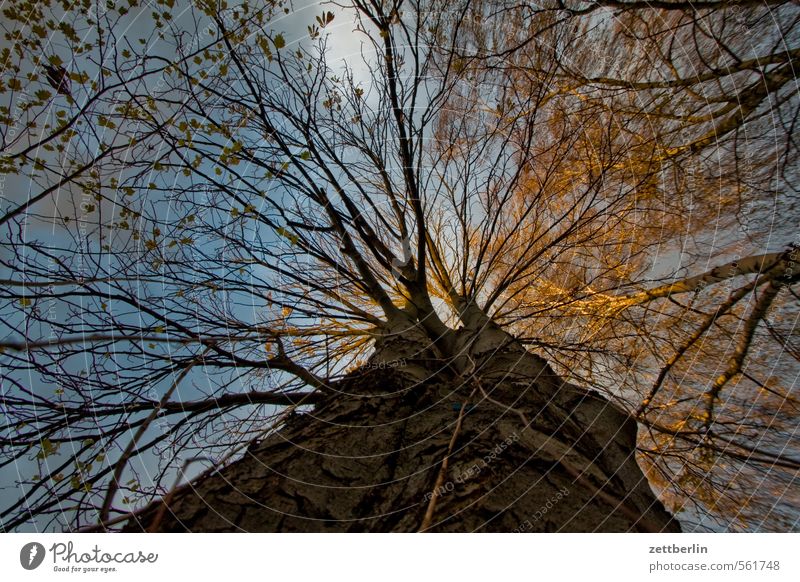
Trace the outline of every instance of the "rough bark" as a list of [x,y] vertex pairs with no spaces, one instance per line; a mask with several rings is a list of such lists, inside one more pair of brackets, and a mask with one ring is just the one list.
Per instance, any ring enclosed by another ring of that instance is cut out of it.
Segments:
[[541,358],[531,354],[491,322],[482,321],[480,333],[454,332],[458,356],[446,364],[433,346],[406,340],[414,334],[392,334],[378,341],[376,355],[367,366],[333,385],[336,390],[309,413],[294,415],[281,430],[251,447],[240,460],[176,491],[128,524],[128,531],[373,532],[570,531],[574,532],[681,531],[679,526],[654,495],[635,460],[636,423],[599,394],[562,382]]

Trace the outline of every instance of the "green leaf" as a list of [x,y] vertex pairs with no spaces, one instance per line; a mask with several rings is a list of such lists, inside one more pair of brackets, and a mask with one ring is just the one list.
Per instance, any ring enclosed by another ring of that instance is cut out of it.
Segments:
[[71,477],[70,482],[71,486],[76,490],[82,490],[86,492],[90,492],[92,487],[91,483],[85,482],[83,478],[80,474],[76,474]]
[[275,230],[279,235],[283,236],[289,240],[292,245],[297,244],[299,240],[298,236],[283,228],[280,227]]
[[316,16],[316,20],[322,29],[323,28],[334,20],[334,14],[329,11],[324,13],[320,16]]
[[103,115],[100,115],[98,120],[98,124],[103,127],[107,127],[110,129],[114,129],[116,126],[116,124]]
[[42,450],[36,455],[36,459],[44,459],[58,450],[58,445],[54,445],[49,438],[44,438],[41,441]]

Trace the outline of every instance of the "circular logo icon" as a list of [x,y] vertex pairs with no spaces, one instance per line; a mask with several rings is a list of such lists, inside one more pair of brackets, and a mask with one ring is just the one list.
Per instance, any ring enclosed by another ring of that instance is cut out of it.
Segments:
[[35,542],[24,544],[20,552],[20,562],[23,568],[27,570],[33,570],[40,566],[45,557],[45,549],[42,544]]

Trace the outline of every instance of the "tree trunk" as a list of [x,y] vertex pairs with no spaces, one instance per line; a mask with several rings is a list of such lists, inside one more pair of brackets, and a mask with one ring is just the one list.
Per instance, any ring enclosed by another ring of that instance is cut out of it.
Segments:
[[483,321],[480,333],[454,332],[460,360],[448,366],[432,345],[425,346],[402,333],[384,337],[368,365],[333,385],[333,392],[311,412],[294,415],[280,431],[250,448],[241,459],[211,475],[173,492],[127,525],[128,531],[373,532],[569,531],[573,532],[680,531],[679,525],[655,497],[635,460],[636,422],[599,395],[561,381],[541,358],[528,352],[499,328]]

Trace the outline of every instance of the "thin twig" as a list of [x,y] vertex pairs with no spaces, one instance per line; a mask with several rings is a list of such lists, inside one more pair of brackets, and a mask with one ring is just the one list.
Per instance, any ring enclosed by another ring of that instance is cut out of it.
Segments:
[[420,527],[419,532],[425,532],[430,528],[435,510],[439,493],[439,489],[444,482],[446,476],[449,463],[449,458],[453,451],[457,439],[460,433],[466,410],[470,400],[478,388],[472,390],[470,395],[460,408],[459,414],[455,429],[451,437],[446,455],[442,460],[441,465],[424,518]]
[[139,440],[158,416],[163,406],[167,403],[178,386],[196,364],[201,361],[210,348],[209,346],[181,372],[161,399],[138,429],[118,460],[115,467],[100,513],[98,521],[101,523],[108,522],[109,514],[115,496],[119,488],[119,482]]
[[174,483],[172,487],[169,491],[166,496],[164,496],[157,512],[147,529],[147,532],[152,533],[157,532],[165,513],[171,502],[173,496],[178,489],[181,479],[185,473],[186,468],[192,463],[203,460],[212,460],[207,457],[194,457],[185,461],[177,475]]

